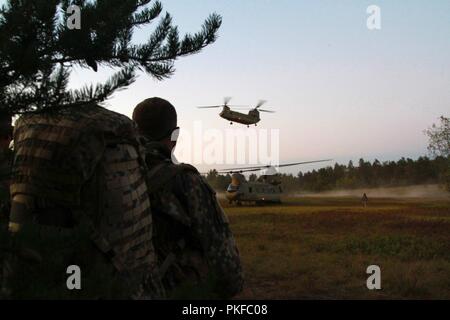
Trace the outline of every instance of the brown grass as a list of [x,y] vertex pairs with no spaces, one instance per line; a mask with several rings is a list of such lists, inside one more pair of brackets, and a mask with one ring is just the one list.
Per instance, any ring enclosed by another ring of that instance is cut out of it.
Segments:
[[[368,208],[362,208],[359,198],[328,197],[292,198],[286,199],[283,205],[251,207],[231,207],[224,203],[242,256],[247,286],[238,298],[261,299],[418,299],[450,299],[450,201],[443,200],[405,199],[372,199]],[[366,267],[373,264],[381,266],[382,290],[371,291],[366,288]]]

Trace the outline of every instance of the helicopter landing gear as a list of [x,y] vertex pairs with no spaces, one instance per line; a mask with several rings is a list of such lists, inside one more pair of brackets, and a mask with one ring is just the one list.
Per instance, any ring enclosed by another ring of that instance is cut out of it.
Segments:
[[247,125],[247,128],[249,128],[249,125]]
[[233,125],[233,122],[230,122],[230,125]]
[[257,123],[255,123],[255,126],[257,126]]

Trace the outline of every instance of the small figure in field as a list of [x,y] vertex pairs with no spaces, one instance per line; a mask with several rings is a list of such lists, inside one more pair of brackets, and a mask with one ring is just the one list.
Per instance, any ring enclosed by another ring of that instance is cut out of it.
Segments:
[[364,193],[361,200],[363,204],[364,207],[367,207],[368,199],[367,195],[365,194],[367,193]]

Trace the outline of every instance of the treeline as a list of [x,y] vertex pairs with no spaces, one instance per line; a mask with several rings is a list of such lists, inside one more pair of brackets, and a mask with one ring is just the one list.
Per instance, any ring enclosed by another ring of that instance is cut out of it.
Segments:
[[[335,164],[335,165],[304,173],[300,172],[296,175],[290,174],[281,174],[276,178],[280,180],[285,191],[312,191],[316,192],[323,191],[340,189],[371,188],[377,187],[400,186],[423,184],[433,184],[437,183],[446,184],[450,190],[450,159],[443,157],[436,157],[434,160],[427,157],[421,157],[416,160],[402,158],[397,161],[391,161],[381,162],[377,160],[371,162],[360,159],[356,165],[351,161],[346,165]],[[224,175],[218,174],[214,169],[208,173],[206,177],[209,183],[218,191],[225,191],[231,180],[231,176],[228,174]],[[253,174],[249,176],[249,180],[256,180],[257,176]]]

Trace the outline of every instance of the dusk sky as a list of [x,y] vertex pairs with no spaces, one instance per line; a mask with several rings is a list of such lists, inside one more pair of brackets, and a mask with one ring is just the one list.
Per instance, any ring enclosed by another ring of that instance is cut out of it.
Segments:
[[[223,16],[223,24],[218,41],[199,54],[178,60],[175,75],[161,83],[144,74],[127,90],[116,94],[107,104],[111,109],[130,116],[135,105],[147,97],[159,96],[170,100],[178,109],[179,125],[183,130],[192,131],[194,121],[202,121],[203,128],[230,129],[229,123],[218,116],[220,109],[199,110],[196,106],[222,103],[225,96],[232,96],[235,104],[253,105],[260,99],[268,100],[267,107],[277,111],[273,114],[261,113],[262,120],[256,129],[280,129],[280,163],[287,162],[331,158],[341,163],[360,159],[398,160],[401,156],[416,158],[427,153],[427,139],[423,131],[442,115],[450,115],[450,0],[375,1],[347,0],[336,1],[252,0],[197,0],[193,1],[161,0],[165,10],[171,13],[181,32],[196,32],[209,13],[216,12]],[[83,83],[105,79],[109,72],[103,68],[97,73],[77,69],[73,74],[73,87],[79,87]],[[381,30],[369,30],[366,25],[367,16],[366,9],[370,4],[381,7]],[[136,32],[135,41],[143,41],[154,27],[150,26]],[[193,163],[202,170],[217,166],[207,166],[201,163]],[[318,166],[303,166],[302,172]]]

